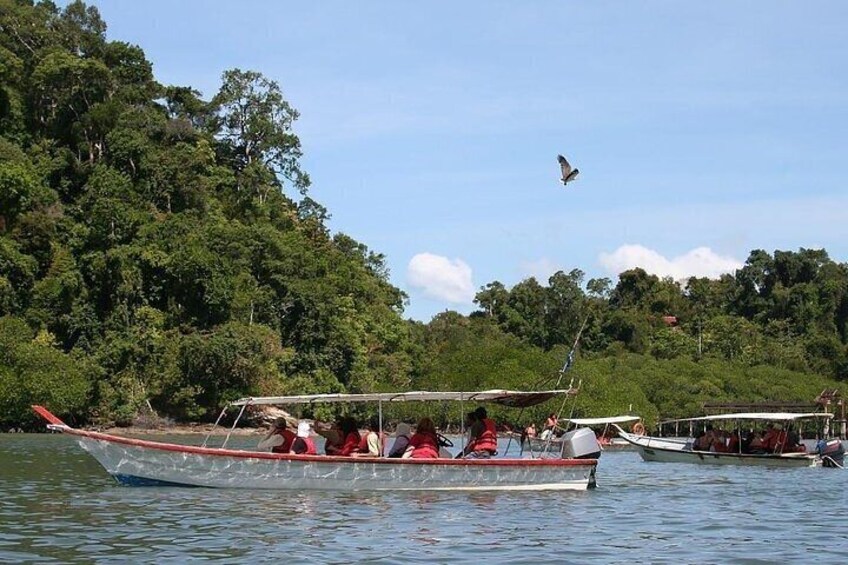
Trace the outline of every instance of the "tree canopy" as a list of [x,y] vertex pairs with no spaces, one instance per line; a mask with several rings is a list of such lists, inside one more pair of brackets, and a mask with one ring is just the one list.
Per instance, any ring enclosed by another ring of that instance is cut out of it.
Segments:
[[[35,353],[47,350],[74,366],[93,368],[74,398],[84,391],[85,400],[58,407],[95,421],[129,421],[146,400],[165,414],[180,418],[208,418],[223,402],[243,394],[282,393],[295,388],[356,389],[411,373],[409,327],[400,317],[406,296],[390,284],[383,257],[345,234],[329,234],[326,209],[307,195],[309,176],[300,166],[301,144],[293,128],[299,114],[285,99],[280,85],[258,72],[234,69],[223,72],[220,91],[207,101],[191,87],[159,85],[141,47],[106,39],[106,25],[95,8],[76,1],[61,10],[49,2],[30,3],[0,0],[2,99],[0,120],[0,315],[6,323],[46,337],[37,347],[18,344],[16,351]],[[28,378],[22,355],[7,355],[3,385],[16,390]],[[5,412],[0,420],[23,418],[23,412]]]

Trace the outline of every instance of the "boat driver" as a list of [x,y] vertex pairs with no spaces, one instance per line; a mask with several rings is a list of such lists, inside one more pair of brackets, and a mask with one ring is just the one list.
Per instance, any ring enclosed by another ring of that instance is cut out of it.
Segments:
[[275,453],[288,453],[297,435],[293,431],[288,429],[286,420],[283,416],[274,420],[268,433],[258,445],[258,449],[270,449]]
[[474,412],[475,419],[471,426],[469,441],[463,450],[462,456],[466,458],[489,458],[497,454],[497,434],[495,422],[488,418],[485,407],[478,407]]

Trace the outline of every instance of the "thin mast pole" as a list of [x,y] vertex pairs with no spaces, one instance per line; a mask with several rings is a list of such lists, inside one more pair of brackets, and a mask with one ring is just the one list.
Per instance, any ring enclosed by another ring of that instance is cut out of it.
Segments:
[[573,357],[581,336],[589,317],[587,314],[583,321],[574,341],[565,363],[559,372],[559,375],[555,389],[558,389],[565,374],[570,368],[573,362]]
[[382,404],[382,400],[378,400],[378,440],[380,448],[380,457],[384,457],[383,446],[383,423]]

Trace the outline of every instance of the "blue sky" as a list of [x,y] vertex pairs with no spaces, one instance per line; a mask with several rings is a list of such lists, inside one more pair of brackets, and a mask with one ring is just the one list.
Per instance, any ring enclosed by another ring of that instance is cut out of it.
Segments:
[[[260,71],[280,84],[288,101],[302,114],[295,127],[304,148],[303,165],[312,178],[311,196],[330,209],[330,230],[344,232],[387,256],[392,282],[410,295],[406,316],[425,321],[447,309],[470,312],[475,291],[496,279],[509,287],[532,274],[544,284],[554,271],[581,268],[589,277],[614,276],[637,264],[661,276],[717,275],[742,265],[751,249],[825,248],[836,262],[848,261],[848,196],[845,167],[848,144],[848,2],[501,2],[345,2],[101,0],[96,3],[109,27],[108,37],[141,45],[162,83],[194,86],[210,97],[217,91],[222,71],[235,67]],[[564,189],[560,183],[556,154],[564,153],[582,173]]]

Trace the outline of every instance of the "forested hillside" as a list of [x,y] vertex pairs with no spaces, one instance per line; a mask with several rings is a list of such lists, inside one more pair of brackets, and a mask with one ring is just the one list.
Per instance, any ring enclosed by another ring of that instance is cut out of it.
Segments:
[[586,320],[582,343],[584,353],[603,354],[621,351],[650,355],[658,359],[714,357],[745,365],[766,364],[798,371],[819,373],[838,379],[848,378],[848,357],[845,352],[848,317],[848,265],[833,262],[824,250],[801,249],[797,252],[777,251],[772,255],[762,250],[754,250],[741,270],[716,280],[691,278],[684,283],[647,274],[642,268],[623,272],[614,288],[608,279],[593,279],[586,283],[587,292],[583,292],[584,274],[578,270],[552,275],[546,287],[529,278],[510,289],[495,281],[479,292],[476,301],[483,311],[475,314],[491,320],[504,331],[545,350],[568,341]]
[[292,128],[299,115],[285,100],[279,85],[258,73],[235,69],[224,72],[219,92],[207,101],[190,87],[159,85],[140,47],[106,39],[106,26],[95,8],[77,2],[60,11],[47,1],[38,5],[2,0],[0,7],[0,311],[0,421],[23,420],[31,400],[46,402],[62,413],[81,415],[87,419],[128,421],[145,401],[176,418],[202,418],[232,395],[319,390],[366,389],[381,381],[404,387],[411,370],[407,324],[400,317],[404,295],[388,283],[383,257],[344,234],[331,235],[325,226],[327,212],[309,196],[309,177],[300,167],[300,143]]
[[347,235],[327,230],[328,212],[312,195],[295,127],[298,115],[277,83],[257,72],[234,69],[223,72],[218,93],[205,97],[189,86],[159,85],[141,48],[108,38],[98,10],[77,1],[60,10],[50,2],[0,0],[0,426],[31,425],[30,404],[38,401],[81,424],[128,424],[147,410],[179,420],[210,420],[227,400],[242,396],[281,393],[423,389],[529,388],[552,385],[577,333],[583,329],[571,377],[584,384],[577,410],[598,415],[634,409],[649,417],[692,414],[704,400],[812,400],[817,393],[848,378],[848,266],[832,261],[824,250],[753,251],[742,269],[719,280],[691,279],[684,283],[658,278],[638,269],[622,273],[615,286],[608,278],[585,281],[583,271],[559,272],[543,284],[531,278],[509,288],[495,281],[483,287],[475,298],[479,310],[467,317],[447,311],[426,324],[403,320],[404,293],[390,284],[384,257]]

